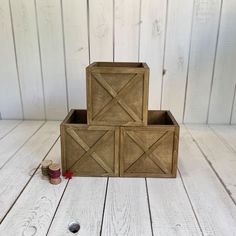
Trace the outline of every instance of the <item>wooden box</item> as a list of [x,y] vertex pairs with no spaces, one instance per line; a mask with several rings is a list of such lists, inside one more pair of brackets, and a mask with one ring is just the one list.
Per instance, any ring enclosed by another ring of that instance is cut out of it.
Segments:
[[120,176],[147,177],[176,177],[177,167],[178,148],[179,136],[179,127],[172,114],[168,111],[148,111],[148,127],[121,127],[120,154]]
[[148,95],[149,67],[144,63],[131,63],[95,62],[86,68],[87,80],[87,110],[88,124],[90,125],[133,126],[143,126],[147,125],[147,113]]
[[61,125],[61,138],[62,160],[62,170],[63,174],[67,171],[72,171],[74,176],[119,176],[119,162],[118,158],[119,146],[119,128],[108,126],[87,126],[87,114],[86,110],[71,110]]

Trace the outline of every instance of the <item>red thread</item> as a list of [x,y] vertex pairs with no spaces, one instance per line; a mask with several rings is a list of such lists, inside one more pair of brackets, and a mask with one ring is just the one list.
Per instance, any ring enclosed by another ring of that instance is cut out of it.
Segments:
[[66,171],[64,174],[65,179],[72,179],[73,173],[69,171]]

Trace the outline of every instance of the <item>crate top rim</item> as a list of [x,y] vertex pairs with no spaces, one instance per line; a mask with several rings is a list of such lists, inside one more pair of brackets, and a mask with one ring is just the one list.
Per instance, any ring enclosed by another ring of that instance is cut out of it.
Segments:
[[83,123],[68,123],[68,121],[74,112],[78,111],[80,112],[87,113],[87,110],[85,109],[71,109],[70,111],[60,125],[67,126],[71,126],[92,127],[98,127],[102,128],[109,127],[118,128],[116,127],[130,128],[128,127],[133,128],[135,127],[140,129],[144,128],[165,127],[178,127],[179,129],[179,125],[178,123],[172,114],[170,110],[148,110],[148,113],[167,113],[172,122],[172,124],[150,124],[147,126],[129,126],[115,125],[111,126],[101,125],[90,125]]
[[149,69],[148,65],[144,62],[94,62],[89,65],[88,65],[86,69],[90,71],[99,70],[109,70],[111,71],[115,69],[116,70],[133,70],[143,72],[146,70],[150,70]]

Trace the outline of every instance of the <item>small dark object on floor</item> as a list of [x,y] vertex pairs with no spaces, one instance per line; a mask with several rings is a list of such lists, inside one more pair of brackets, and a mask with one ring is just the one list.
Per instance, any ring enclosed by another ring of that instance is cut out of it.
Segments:
[[80,229],[80,224],[77,222],[71,222],[68,227],[69,231],[73,233],[77,233]]

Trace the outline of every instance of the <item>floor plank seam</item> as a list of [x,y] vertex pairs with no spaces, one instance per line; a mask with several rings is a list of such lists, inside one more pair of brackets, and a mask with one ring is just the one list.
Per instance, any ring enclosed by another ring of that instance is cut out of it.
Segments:
[[51,220],[50,225],[49,223],[48,229],[46,233],[46,236],[47,236],[49,232],[53,222],[56,214],[58,210],[60,205],[65,193],[67,188],[70,181],[71,180],[68,180],[63,191],[59,201],[56,208]]
[[[14,201],[11,206],[7,211],[6,213],[0,221],[0,225],[2,223],[7,216],[8,214],[14,206],[15,205],[17,201],[20,197],[30,182],[34,176],[36,172],[37,172],[40,167],[40,162],[37,167],[34,170],[34,171],[27,182],[26,183],[24,187],[22,189],[17,197]],[[48,155],[60,137],[60,134],[56,139],[52,146],[51,146],[49,150],[46,154],[42,160],[43,161]]]
[[232,196],[232,194],[230,190],[229,190],[224,182],[214,167],[211,162],[207,157],[207,156],[202,149],[196,139],[194,139],[191,133],[188,129],[187,126],[186,128],[190,135],[193,141],[200,151],[206,161],[209,165],[212,170],[216,176],[219,182],[221,183],[227,194],[236,206],[236,202]]
[[7,136],[9,134],[15,129],[22,123],[23,123],[23,120],[18,123],[11,129],[5,134],[0,138],[0,140],[1,140]]
[[152,236],[154,236],[153,227],[153,223],[151,210],[150,205],[150,201],[148,188],[147,179],[145,178],[146,193],[147,195],[148,209],[149,211],[150,223]]
[[197,214],[192,203],[191,199],[189,195],[183,179],[182,176],[182,175],[179,169],[178,170],[178,171],[181,181],[187,197],[192,210],[198,225],[200,231],[202,235],[203,236],[204,236],[203,230],[200,224],[200,222],[198,218]]
[[101,223],[100,234],[99,235],[101,236],[102,234],[103,225],[103,221],[105,213],[105,209],[106,205],[107,196],[109,181],[109,177],[107,177],[106,190],[105,191],[104,202],[103,206],[102,219]]
[[211,130],[223,144],[231,151],[236,154],[236,149],[233,148],[227,141],[223,136],[216,131],[215,130],[213,127],[209,126],[209,127]]
[[18,148],[9,158],[9,159],[6,160],[0,168],[0,170],[3,169],[6,164],[19,152],[30,139],[44,126],[46,122],[45,122],[41,125],[40,126],[35,132],[34,130],[33,134]]

